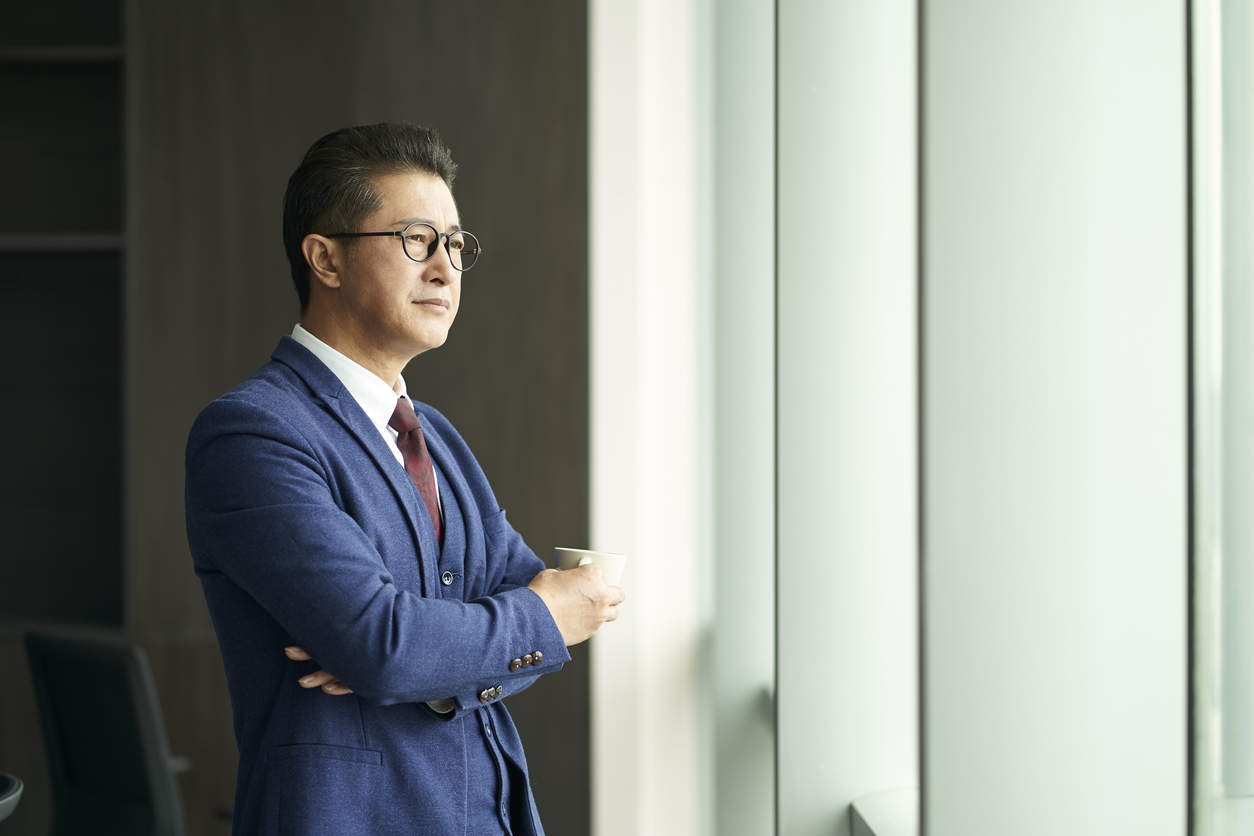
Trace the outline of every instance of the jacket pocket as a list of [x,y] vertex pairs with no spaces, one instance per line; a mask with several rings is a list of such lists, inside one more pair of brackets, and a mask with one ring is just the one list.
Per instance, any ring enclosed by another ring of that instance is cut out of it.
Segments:
[[396,791],[380,751],[327,744],[295,744],[271,747],[267,752],[268,769],[277,786],[276,823],[270,832],[274,836],[311,836],[315,834],[334,834],[340,836],[390,836],[407,831],[389,824],[387,799],[396,797]]

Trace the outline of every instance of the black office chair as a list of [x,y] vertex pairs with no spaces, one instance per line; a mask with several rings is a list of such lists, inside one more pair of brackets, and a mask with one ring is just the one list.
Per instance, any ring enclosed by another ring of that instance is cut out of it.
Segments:
[[26,634],[26,647],[43,728],[53,794],[53,836],[124,836],[186,836],[181,797],[174,774],[181,762],[172,758],[148,662],[143,650],[119,638],[40,634]]

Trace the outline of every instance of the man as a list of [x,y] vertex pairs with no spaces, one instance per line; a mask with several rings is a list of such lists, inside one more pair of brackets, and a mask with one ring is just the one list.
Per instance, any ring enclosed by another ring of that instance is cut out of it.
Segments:
[[458,310],[462,274],[478,255],[477,240],[461,230],[452,191],[455,166],[435,132],[398,122],[339,130],[315,142],[289,181],[284,210],[284,239],[301,306],[301,321],[256,374],[204,410],[192,429],[187,451],[186,503],[189,543],[223,653],[240,753],[234,833],[437,834],[542,834],[518,734],[501,701],[569,660],[566,646],[585,640],[617,615],[623,591],[606,586],[596,565],[563,572],[546,570],[505,519],[480,468],[455,429],[434,409],[409,399],[401,371],[413,356],[443,344]]

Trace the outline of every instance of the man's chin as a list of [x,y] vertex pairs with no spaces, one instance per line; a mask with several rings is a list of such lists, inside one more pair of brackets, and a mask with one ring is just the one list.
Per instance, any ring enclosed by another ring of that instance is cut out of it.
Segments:
[[447,332],[440,334],[426,334],[420,339],[415,341],[412,347],[414,352],[413,356],[415,356],[440,347],[447,341]]

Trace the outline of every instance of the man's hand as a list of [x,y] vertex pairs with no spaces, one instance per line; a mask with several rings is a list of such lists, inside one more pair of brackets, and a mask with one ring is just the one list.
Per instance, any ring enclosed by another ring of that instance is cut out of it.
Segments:
[[619,607],[626,597],[621,587],[605,585],[601,567],[594,563],[563,571],[547,569],[535,576],[527,586],[541,597],[554,619],[567,646],[581,643],[595,634],[603,623],[616,620],[619,614]]
[[[352,694],[352,690],[339,681],[334,675],[325,670],[319,670],[298,680],[299,684],[305,688],[321,687],[324,692],[334,695]],[[285,652],[288,658],[297,661],[307,661],[312,658],[300,647],[293,646],[285,648]]]

